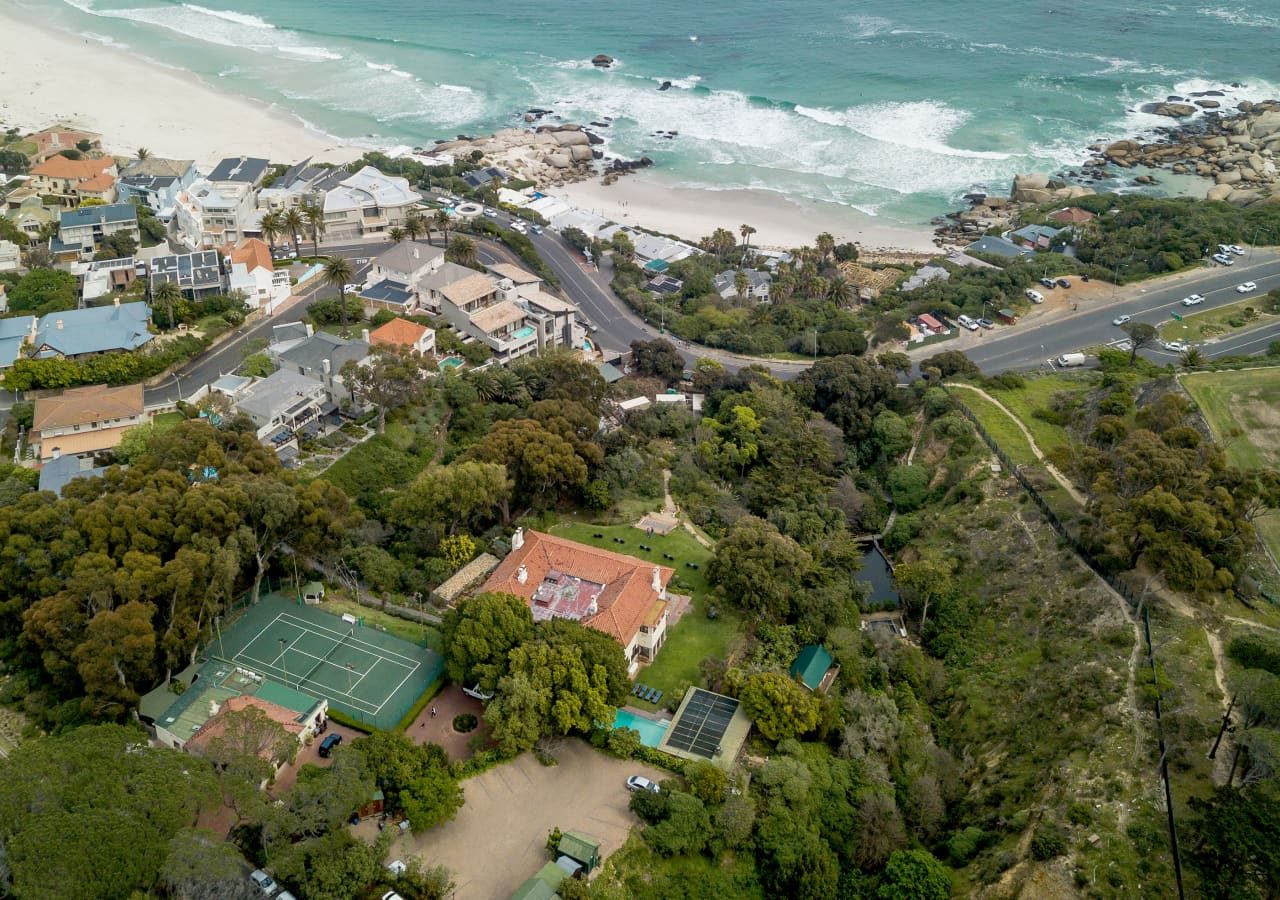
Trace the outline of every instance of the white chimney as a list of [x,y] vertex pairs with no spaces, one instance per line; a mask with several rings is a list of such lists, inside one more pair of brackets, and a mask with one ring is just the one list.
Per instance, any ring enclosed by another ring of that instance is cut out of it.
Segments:
[[51,457],[53,460],[57,460],[61,457],[61,452],[60,447],[53,447],[51,453]]
[[55,328],[60,331],[64,329],[64,321],[60,318],[55,321]]
[[511,546],[512,550],[515,551],[521,549],[524,543],[523,528],[519,526],[512,535]]
[[525,565],[519,565],[516,576],[518,583],[523,585],[528,581],[528,572]]
[[655,566],[653,570],[652,583],[652,587],[654,591],[660,594],[662,591],[660,568]]
[[362,340],[366,343],[368,343],[370,339],[370,333],[368,329],[362,329]]
[[309,337],[313,336],[314,332],[313,325],[308,322],[305,326],[307,336]]
[[331,374],[331,363],[329,359],[325,359],[321,361],[322,363],[322,370],[325,375]]
[[412,250],[412,259],[416,260],[420,259],[420,251],[418,247],[414,246]]

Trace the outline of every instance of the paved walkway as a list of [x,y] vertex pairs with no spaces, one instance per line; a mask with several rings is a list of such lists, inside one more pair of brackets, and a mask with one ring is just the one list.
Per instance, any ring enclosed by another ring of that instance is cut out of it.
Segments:
[[[462,761],[473,755],[468,745],[476,734],[487,734],[488,729],[483,723],[483,706],[481,702],[463,693],[459,687],[450,684],[425,707],[419,716],[405,732],[416,744],[435,743],[443,747],[452,761]],[[476,730],[466,733],[457,732],[451,725],[455,716],[470,713],[482,721]],[[437,711],[435,716],[430,715],[433,708]]]
[[1077,503],[1083,507],[1087,505],[1087,500],[1062,472],[1050,463],[1036,443],[1030,432],[1016,415],[1015,415],[997,399],[984,390],[973,385],[961,383],[949,382],[945,387],[952,388],[961,388],[975,392],[996,406],[1012,420],[1023,434],[1037,460],[1041,461],[1046,469],[1071,497]]

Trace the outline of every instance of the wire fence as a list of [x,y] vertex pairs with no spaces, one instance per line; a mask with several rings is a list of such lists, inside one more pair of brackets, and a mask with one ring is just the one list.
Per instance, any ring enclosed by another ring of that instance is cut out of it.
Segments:
[[1157,661],[1151,638],[1148,610],[1142,604],[1144,594],[1135,592],[1129,584],[1118,578],[1101,564],[1068,525],[1060,517],[1025,473],[999,445],[974,413],[951,389],[944,385],[959,411],[969,420],[988,447],[1025,490],[1055,532],[1095,574],[1126,600],[1134,617],[1141,615],[1144,629],[1148,664],[1152,673],[1152,687],[1154,694],[1154,709],[1159,756],[1159,776],[1162,781],[1167,813],[1170,846],[1177,884],[1179,898],[1185,897],[1182,876],[1182,867],[1168,763],[1168,752],[1163,732],[1162,715],[1163,700],[1157,676]]

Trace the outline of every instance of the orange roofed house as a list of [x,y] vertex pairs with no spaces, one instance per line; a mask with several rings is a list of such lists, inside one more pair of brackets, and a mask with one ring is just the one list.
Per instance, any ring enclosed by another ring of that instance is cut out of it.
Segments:
[[42,196],[56,196],[63,208],[72,209],[88,199],[112,204],[116,197],[116,178],[119,172],[112,157],[72,160],[57,154],[31,168],[31,186]]
[[142,385],[136,384],[117,387],[102,385],[80,387],[66,390],[58,395],[36,399],[30,441],[40,460],[54,459],[62,455],[86,455],[117,447],[127,429],[143,424],[145,417]]
[[652,661],[666,638],[669,608],[667,588],[675,570],[654,565],[639,559],[537,532],[518,529],[512,537],[512,550],[483,585],[482,591],[511,593],[527,600],[536,621],[558,618],[573,619],[613,637],[622,647],[632,675],[641,663]]
[[410,351],[420,355],[433,354],[436,346],[434,329],[397,317],[387,322],[370,333],[370,343],[375,347],[379,346]]

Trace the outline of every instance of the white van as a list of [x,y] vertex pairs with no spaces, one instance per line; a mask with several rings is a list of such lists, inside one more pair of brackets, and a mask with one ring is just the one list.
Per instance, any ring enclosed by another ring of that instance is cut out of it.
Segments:
[[1042,304],[1044,301],[1044,296],[1039,292],[1033,289],[1027,289],[1025,293],[1028,299],[1034,304]]
[[1056,363],[1060,368],[1085,366],[1087,359],[1084,353],[1067,353],[1057,358]]
[[959,315],[957,318],[957,322],[963,327],[971,331],[976,331],[979,327],[976,321],[966,315]]

